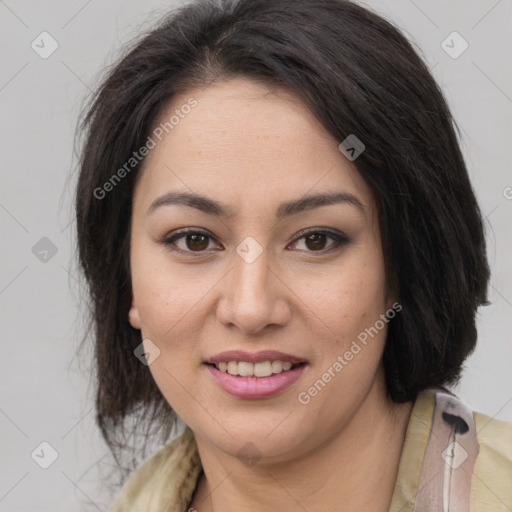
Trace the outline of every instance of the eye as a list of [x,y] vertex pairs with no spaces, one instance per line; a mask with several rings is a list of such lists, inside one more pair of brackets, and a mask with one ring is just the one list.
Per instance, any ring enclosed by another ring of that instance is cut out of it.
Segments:
[[[296,244],[303,239],[306,252],[317,252],[326,253],[335,250],[348,243],[349,241],[345,235],[328,230],[320,230],[312,230],[305,233],[294,241],[293,244]],[[326,242],[329,238],[334,241],[326,250],[325,248]]]
[[[209,243],[213,238],[207,232],[194,229],[187,229],[181,231],[162,241],[163,244],[171,250],[188,253],[200,253],[208,249]],[[176,242],[178,241],[183,242],[181,248]],[[177,248],[173,247],[177,245]]]
[[[210,234],[204,231],[195,229],[184,229],[164,239],[161,243],[171,250],[192,255],[196,253],[200,254],[206,252],[210,245],[210,241],[215,239]],[[348,243],[349,239],[344,235],[340,233],[323,229],[322,230],[316,229],[304,233],[291,244],[296,245],[300,241],[304,239],[305,252],[312,252],[327,253],[335,250]],[[328,239],[335,241],[325,250],[326,243]],[[177,243],[180,242],[181,246]]]

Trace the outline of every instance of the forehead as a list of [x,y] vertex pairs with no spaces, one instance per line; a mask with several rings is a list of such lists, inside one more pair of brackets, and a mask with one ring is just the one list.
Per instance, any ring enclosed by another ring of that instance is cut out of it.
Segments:
[[154,137],[156,144],[146,158],[138,186],[138,194],[146,197],[144,202],[149,203],[156,195],[175,190],[203,193],[221,198],[223,202],[235,205],[247,200],[253,203],[260,199],[260,204],[271,202],[280,203],[287,198],[297,198],[309,192],[322,192],[343,191],[357,196],[363,204],[370,206],[371,200],[370,192],[353,164],[342,155],[338,148],[339,143],[321,124],[296,96],[283,89],[272,89],[244,78],[240,78],[218,83],[203,89],[196,88],[173,97],[160,114],[152,129],[161,132],[161,140]]

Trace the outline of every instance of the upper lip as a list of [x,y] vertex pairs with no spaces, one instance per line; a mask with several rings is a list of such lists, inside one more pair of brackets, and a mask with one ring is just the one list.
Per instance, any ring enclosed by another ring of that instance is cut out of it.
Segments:
[[278,351],[272,350],[267,350],[254,353],[238,350],[233,350],[220,353],[206,360],[205,363],[212,364],[217,364],[221,362],[238,361],[250,362],[255,363],[269,361],[275,361],[277,360],[294,364],[305,362],[305,359]]

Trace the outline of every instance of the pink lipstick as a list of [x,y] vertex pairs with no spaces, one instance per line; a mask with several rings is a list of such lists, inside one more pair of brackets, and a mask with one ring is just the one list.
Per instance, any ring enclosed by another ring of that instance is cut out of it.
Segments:
[[289,387],[300,377],[307,367],[307,362],[304,358],[272,350],[268,350],[255,353],[240,351],[229,351],[218,354],[206,360],[204,364],[218,385],[225,391],[234,396],[245,399],[254,399],[270,397],[283,391]]

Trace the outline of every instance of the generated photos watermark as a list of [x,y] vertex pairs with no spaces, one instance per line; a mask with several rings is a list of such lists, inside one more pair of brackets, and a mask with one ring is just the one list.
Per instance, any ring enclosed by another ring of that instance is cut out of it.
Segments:
[[302,405],[306,405],[310,403],[311,399],[318,395],[318,393],[324,389],[326,385],[334,379],[367,344],[370,336],[371,340],[385,327],[388,322],[396,316],[396,314],[402,310],[402,305],[396,302],[387,310],[385,314],[381,314],[379,319],[375,322],[373,326],[366,328],[358,334],[357,339],[352,341],[350,348],[337,358],[329,368],[322,374],[321,378],[317,379],[308,389],[299,393],[297,399]]
[[191,97],[179,109],[175,109],[173,114],[168,121],[162,123],[155,128],[142,146],[138,150],[133,152],[131,157],[100,187],[94,189],[93,194],[96,199],[101,200],[119,184],[126,175],[142,161],[157,144],[156,138],[160,142],[165,134],[169,134],[192,110],[198,104],[197,100]]

